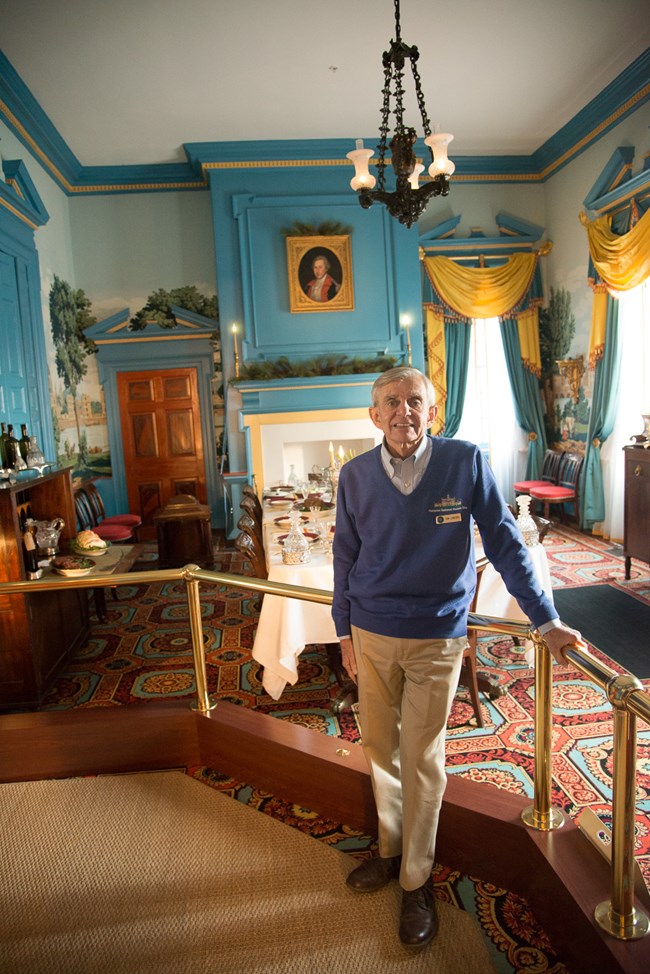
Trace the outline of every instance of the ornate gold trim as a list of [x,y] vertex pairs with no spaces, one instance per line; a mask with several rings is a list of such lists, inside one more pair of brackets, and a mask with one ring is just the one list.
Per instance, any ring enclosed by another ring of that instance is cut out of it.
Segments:
[[7,209],[15,216],[27,225],[34,231],[38,228],[39,225],[28,219],[25,215],[21,213],[5,199],[0,197],[0,204],[2,205]]

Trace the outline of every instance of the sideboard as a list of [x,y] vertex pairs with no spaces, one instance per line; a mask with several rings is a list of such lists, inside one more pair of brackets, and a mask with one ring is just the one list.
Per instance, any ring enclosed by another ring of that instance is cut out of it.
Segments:
[[[38,708],[64,664],[89,633],[87,590],[77,589],[68,591],[0,595],[0,710],[21,710]],[[0,582],[26,581],[22,544],[21,520],[26,516],[39,520],[50,520],[61,516],[65,522],[60,543],[72,539],[76,533],[76,520],[73,500],[70,468],[57,468],[40,475],[31,473],[0,489]]]
[[624,536],[625,579],[630,579],[631,558],[650,563],[650,450],[641,445],[630,445],[623,448],[625,457]]

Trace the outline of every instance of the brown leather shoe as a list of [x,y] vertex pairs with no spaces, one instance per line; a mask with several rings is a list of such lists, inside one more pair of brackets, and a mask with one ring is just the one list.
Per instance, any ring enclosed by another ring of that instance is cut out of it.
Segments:
[[406,946],[421,947],[429,943],[437,934],[439,924],[432,883],[430,881],[422,886],[411,891],[403,890],[399,934],[401,942]]
[[351,872],[348,876],[346,882],[351,889],[360,892],[373,892],[385,886],[393,879],[398,878],[400,868],[401,856],[388,858],[376,857],[365,861]]

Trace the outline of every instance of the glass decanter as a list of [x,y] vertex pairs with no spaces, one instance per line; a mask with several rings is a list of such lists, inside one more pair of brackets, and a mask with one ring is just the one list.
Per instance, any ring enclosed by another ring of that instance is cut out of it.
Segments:
[[29,447],[26,454],[25,461],[28,468],[42,468],[48,465],[45,459],[45,457],[38,444],[36,436],[29,436]]
[[310,562],[310,557],[309,544],[302,531],[299,511],[295,510],[290,512],[290,530],[284,542],[282,552],[282,562],[285,564],[304,564]]
[[525,544],[529,547],[536,546],[539,542],[539,533],[535,522],[530,512],[531,497],[526,494],[519,494],[516,498],[517,506],[519,512],[516,521],[524,540]]

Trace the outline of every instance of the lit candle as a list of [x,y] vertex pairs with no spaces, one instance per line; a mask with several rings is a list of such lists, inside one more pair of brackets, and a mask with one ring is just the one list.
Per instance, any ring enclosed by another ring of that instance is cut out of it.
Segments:
[[235,377],[239,377],[239,357],[237,343],[237,339],[238,327],[237,323],[233,323],[231,329],[233,337],[234,357],[234,363]]
[[342,445],[340,445],[339,448],[338,453],[338,457],[342,465],[344,458],[344,451]]
[[400,317],[400,326],[404,329],[406,334],[407,356],[409,366],[412,366],[412,353],[410,337],[410,329],[412,322],[411,316],[407,314],[402,314]]
[[329,453],[330,465],[329,463],[330,468],[334,468],[334,451],[332,442],[330,440],[329,447]]

